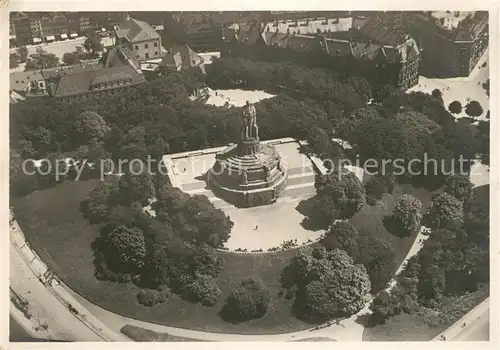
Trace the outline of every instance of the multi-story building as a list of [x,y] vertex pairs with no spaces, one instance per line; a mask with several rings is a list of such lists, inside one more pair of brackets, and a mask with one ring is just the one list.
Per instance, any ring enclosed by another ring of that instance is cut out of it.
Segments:
[[234,26],[230,32],[224,34],[224,43],[220,56],[236,56],[254,60],[273,61],[293,61],[312,67],[331,68],[348,76],[352,75],[365,76],[372,85],[391,84],[403,89],[407,89],[418,84],[420,51],[415,40],[408,36],[393,36],[389,41],[390,33],[382,28],[377,28],[369,21],[364,22],[363,27],[354,29],[347,38],[343,31],[339,31],[344,38],[340,39],[327,30],[327,35],[318,31],[314,34],[300,35],[300,27],[288,27],[285,34],[280,32],[278,27],[272,31],[270,26],[257,23],[250,23]]
[[110,96],[118,93],[123,92],[132,87],[146,83],[145,78],[135,69],[129,65],[122,65],[124,66],[112,67],[95,66],[87,70],[75,72],[66,72],[50,79],[49,88],[49,95],[53,98],[66,102],[92,100],[98,99],[104,96]]
[[148,23],[129,18],[126,19],[115,28],[115,44],[128,47],[129,50],[134,52],[134,56],[141,61],[145,61],[153,59],[158,59],[163,56],[160,36]]
[[32,41],[32,35],[30,23],[30,17],[27,13],[23,12],[10,12],[10,23],[12,27],[12,31],[14,32],[16,43],[21,45],[26,44]]
[[437,11],[424,13],[420,12],[408,16],[406,22],[408,31],[420,44],[422,51],[422,73],[429,76],[450,77],[469,76],[483,53],[488,46],[488,12],[484,11],[469,12],[457,11]]
[[42,36],[47,41],[55,40],[56,35],[58,38],[62,34],[68,34],[69,28],[69,23],[66,15],[60,12],[51,12],[49,13],[44,13],[40,17],[39,21],[41,22]]

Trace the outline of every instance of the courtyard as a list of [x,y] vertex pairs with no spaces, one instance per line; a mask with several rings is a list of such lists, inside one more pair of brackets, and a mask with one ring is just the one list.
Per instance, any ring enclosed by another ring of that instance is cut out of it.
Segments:
[[268,93],[263,91],[255,90],[250,91],[248,90],[234,89],[220,90],[215,90],[209,89],[210,93],[210,96],[206,103],[210,105],[219,106],[223,106],[227,104],[227,106],[238,107],[244,106],[247,100],[253,103],[255,103],[261,100],[274,97],[274,95]]
[[[489,61],[488,59],[489,51],[487,48],[471,73],[468,77],[462,77],[442,79],[434,78],[429,78],[422,76],[419,77],[419,84],[411,88],[408,92],[415,91],[420,91],[430,94],[435,88],[442,92],[444,105],[447,109],[449,104],[454,101],[459,101],[463,107],[470,101],[475,100],[479,102],[483,109],[483,114],[475,120],[486,120],[486,115],[489,109],[489,99],[482,85],[489,79]],[[459,114],[452,114],[456,118],[468,117],[464,110]]]

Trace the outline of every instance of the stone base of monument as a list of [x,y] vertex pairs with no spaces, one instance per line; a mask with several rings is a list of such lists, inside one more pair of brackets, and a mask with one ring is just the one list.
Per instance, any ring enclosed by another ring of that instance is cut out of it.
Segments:
[[212,191],[216,196],[237,207],[244,208],[267,205],[277,202],[276,201],[284,191],[287,185],[287,180],[288,176],[286,168],[281,171],[279,178],[275,181],[255,181],[246,185],[242,185],[237,188],[233,188],[225,186],[219,182],[218,178],[210,171],[207,174],[207,183],[209,183]]

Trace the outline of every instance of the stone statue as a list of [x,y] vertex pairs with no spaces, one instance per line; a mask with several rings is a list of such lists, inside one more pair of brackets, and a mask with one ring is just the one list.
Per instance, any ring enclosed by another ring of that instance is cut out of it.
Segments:
[[270,170],[268,166],[266,164],[263,168],[266,181],[269,180],[270,174]]
[[242,175],[242,181],[244,185],[247,185],[248,183],[247,171],[248,170],[244,169]]
[[247,100],[245,105],[243,109],[243,138],[246,140],[253,138],[258,138],[258,128],[256,122],[256,110],[253,104],[252,104]]

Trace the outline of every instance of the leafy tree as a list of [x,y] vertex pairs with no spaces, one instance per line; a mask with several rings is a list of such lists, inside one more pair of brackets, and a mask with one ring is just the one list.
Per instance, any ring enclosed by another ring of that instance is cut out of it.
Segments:
[[155,191],[151,176],[147,171],[143,171],[137,175],[135,175],[129,172],[126,173],[120,177],[119,185],[119,189],[121,197],[122,202],[126,204],[131,204],[135,202],[141,203],[142,205],[146,205],[149,199],[152,199],[155,195]]
[[377,201],[382,199],[385,193],[392,193],[395,187],[395,176],[391,175],[375,175],[368,180],[365,185],[366,199],[367,203],[371,205],[375,205]]
[[112,231],[106,239],[105,243],[106,247],[106,257],[108,262],[116,266],[120,271],[125,272],[136,273],[144,266],[146,254],[146,248],[143,231],[137,228],[130,228],[123,226],[119,226]]
[[205,244],[201,244],[194,247],[191,254],[188,258],[191,269],[195,275],[201,275],[206,276],[217,277],[222,270],[224,265],[224,260],[216,253],[214,249],[209,246]]
[[216,304],[221,294],[220,290],[215,279],[211,276],[203,275],[197,275],[193,282],[184,290],[183,296],[187,299],[192,301],[199,302],[206,306],[212,306]]
[[442,94],[441,90],[437,89],[434,89],[431,93],[432,96],[439,99],[442,99]]
[[408,194],[402,194],[398,199],[396,205],[393,210],[392,218],[398,222],[402,228],[408,232],[413,232],[419,228],[422,215],[421,215],[420,211],[422,207],[420,200]]
[[18,54],[14,53],[10,53],[9,58],[9,68],[12,69],[18,67],[20,61],[20,57]]
[[29,53],[27,48],[26,46],[22,46],[22,47],[17,48],[16,52],[19,57],[19,62],[25,62],[28,57]]
[[64,64],[69,65],[74,65],[80,63],[81,61],[79,54],[75,51],[73,52],[68,52],[63,54],[62,60]]
[[27,71],[32,70],[36,70],[52,68],[59,66],[59,58],[55,54],[46,52],[44,49],[38,48],[36,53],[30,56],[26,61],[25,70]]
[[309,319],[324,320],[336,316],[345,316],[350,315],[360,310],[364,305],[366,296],[369,292],[371,287],[369,278],[363,265],[354,265],[353,259],[345,252],[341,250],[334,249],[326,258],[331,268],[326,269],[319,274],[319,278],[314,280],[309,283],[298,293],[295,305],[301,312],[303,317]]
[[362,208],[365,200],[365,191],[359,180],[354,173],[345,171],[340,172],[337,170],[325,175],[318,176],[315,183],[317,191],[317,196],[315,199],[315,215],[325,222],[331,223],[335,219],[351,217]]
[[152,306],[163,303],[167,300],[169,296],[168,289],[162,288],[164,289],[159,290],[143,289],[141,289],[137,296],[137,299],[139,303],[145,306]]
[[465,113],[471,117],[478,117],[483,113],[483,109],[481,105],[478,101],[474,100],[471,100],[465,107]]
[[90,111],[86,111],[79,114],[75,120],[74,125],[74,129],[79,140],[81,145],[90,142],[90,140],[95,139],[101,140],[110,129],[107,124],[105,120],[98,114],[94,112]]
[[103,51],[104,47],[102,43],[101,42],[101,37],[96,33],[92,31],[91,31],[87,33],[85,41],[83,45],[86,51],[90,53],[94,58],[99,56],[99,52]]
[[308,136],[307,140],[309,145],[315,153],[319,155],[320,157],[327,156],[331,153],[332,149],[332,143],[331,138],[323,129],[316,125],[315,125],[310,128],[308,132]]
[[448,109],[451,113],[456,114],[460,114],[462,111],[462,104],[458,101],[454,101],[449,104]]
[[358,129],[364,125],[374,120],[379,117],[379,113],[375,108],[371,108],[363,107],[351,112],[348,116],[341,119],[335,124],[335,131],[337,136],[348,141],[353,144],[357,144],[359,136]]
[[450,175],[445,182],[445,192],[453,196],[459,200],[464,203],[471,198],[473,185],[468,177],[463,175]]
[[424,222],[426,226],[434,229],[441,228],[454,227],[462,224],[464,215],[462,202],[451,195],[447,193],[442,193],[434,197],[424,217]]
[[377,160],[380,166],[382,160],[391,159],[401,159],[408,161],[421,154],[421,144],[418,140],[414,132],[406,127],[400,121],[392,119],[390,120],[383,118],[376,118],[360,127],[357,131],[357,148],[363,160],[372,159]]
[[268,289],[259,281],[254,279],[249,278],[241,281],[240,285],[235,289],[227,299],[221,314],[225,319],[234,322],[241,322],[262,317],[266,313],[270,297]]
[[109,207],[112,202],[112,198],[117,192],[117,186],[115,183],[105,182],[101,182],[100,185],[93,189],[90,193],[86,203],[86,215],[88,220],[92,223],[96,223],[104,221],[108,216]]
[[229,239],[231,230],[234,224],[230,219],[222,210],[215,208],[206,196],[196,195],[190,196],[170,186],[165,186],[160,189],[158,197],[158,201],[152,205],[157,214],[158,219],[172,224],[172,226],[179,230],[184,240],[200,243],[205,243],[212,247],[220,247]]
[[384,240],[365,230],[359,230],[358,249],[359,253],[355,261],[364,265],[370,278],[371,284],[372,292],[377,292],[384,288],[391,278],[396,268],[394,257],[396,253],[395,250],[389,241]]
[[329,249],[338,249],[342,250],[346,252],[353,258],[357,258],[358,254],[358,242],[359,234],[357,230],[350,222],[346,221],[337,221],[331,225],[325,235],[324,239],[321,241],[324,246]]

